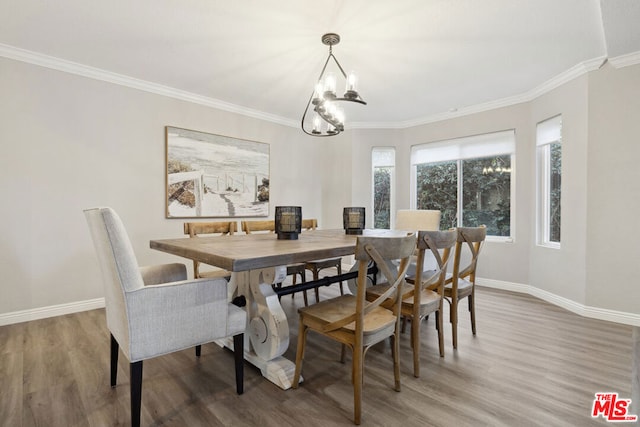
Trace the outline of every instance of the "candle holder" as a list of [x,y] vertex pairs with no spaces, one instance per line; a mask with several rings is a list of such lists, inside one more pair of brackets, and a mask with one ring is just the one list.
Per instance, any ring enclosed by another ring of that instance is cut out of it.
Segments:
[[346,234],[351,235],[362,235],[365,227],[365,207],[345,207],[343,211],[343,223]]
[[298,240],[298,235],[301,231],[302,219],[302,211],[300,206],[276,206],[275,211],[275,231],[279,240]]

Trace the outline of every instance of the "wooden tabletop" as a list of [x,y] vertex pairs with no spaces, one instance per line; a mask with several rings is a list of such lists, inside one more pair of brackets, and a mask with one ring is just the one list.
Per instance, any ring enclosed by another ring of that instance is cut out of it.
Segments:
[[[355,248],[357,235],[345,235],[344,230],[310,230],[300,234],[298,240],[278,240],[276,234],[251,234],[247,235],[239,234],[220,236],[151,240],[150,248],[201,262],[231,271],[241,271],[292,264],[317,259],[353,255]],[[365,230],[363,236],[369,236],[392,237],[406,235],[406,232],[386,230]]]

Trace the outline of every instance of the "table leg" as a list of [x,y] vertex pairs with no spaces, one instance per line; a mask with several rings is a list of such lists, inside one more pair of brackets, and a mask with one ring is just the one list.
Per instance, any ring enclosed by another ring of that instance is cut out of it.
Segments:
[[[282,282],[286,277],[286,267],[273,267],[243,272],[234,272],[230,281],[229,294],[230,300],[237,295],[244,295],[247,301],[246,309],[248,318],[247,329],[245,336],[245,359],[261,370],[263,376],[283,389],[290,389],[296,364],[282,356],[289,346],[289,329],[286,317],[276,294],[273,290],[271,284]],[[225,340],[223,344],[228,347],[232,347],[232,340]]]

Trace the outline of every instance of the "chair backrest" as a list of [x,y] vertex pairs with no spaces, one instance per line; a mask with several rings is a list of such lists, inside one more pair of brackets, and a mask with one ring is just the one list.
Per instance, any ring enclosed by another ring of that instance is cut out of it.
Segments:
[[416,231],[421,230],[432,231],[436,231],[440,229],[440,224],[441,212],[438,210],[398,210],[396,213],[396,222],[395,229],[398,230]]
[[237,230],[237,223],[234,221],[221,221],[217,222],[184,222],[184,234],[194,237],[200,234],[206,234],[233,235]]
[[303,230],[315,230],[317,227],[317,219],[313,218],[314,219],[302,219],[301,228]]
[[[482,245],[486,237],[486,225],[482,225],[478,227],[457,227],[458,236],[457,239],[453,271],[453,276],[463,278],[470,277],[470,281],[475,284],[475,277],[478,259]],[[464,244],[469,248],[471,255],[469,263],[465,268],[460,269],[461,254],[463,250]]]
[[[233,235],[237,230],[237,225],[236,221],[219,221],[215,222],[184,222],[184,234],[186,234],[193,238],[203,234],[212,235]],[[200,265],[200,262],[193,260],[194,272],[194,277],[196,278],[200,277],[199,269]]]
[[132,246],[123,224],[116,212],[109,207],[86,209],[84,213],[88,224],[101,270],[105,295],[106,316],[108,329],[123,347],[129,344],[128,314],[124,294],[142,288],[144,284]]
[[437,265],[437,269],[424,272],[422,268],[417,269],[414,289],[409,293],[405,293],[405,298],[409,296],[413,295],[414,299],[414,307],[419,310],[421,292],[425,287],[436,291],[442,296],[445,278],[448,264],[451,257],[452,248],[456,245],[458,232],[454,229],[447,231],[419,231],[417,242],[417,265],[424,265],[425,251],[431,251],[436,261]]
[[275,220],[249,220],[245,221],[241,221],[242,231],[246,233],[246,234],[250,234],[257,231],[268,232],[275,232]]
[[[401,237],[358,237],[355,252],[355,258],[358,263],[358,273],[355,312],[326,326],[322,329],[329,331],[337,329],[355,321],[356,327],[356,335],[363,334],[363,324],[365,316],[388,299],[393,298],[393,307],[390,307],[399,320],[402,287],[409,263],[410,258],[416,247],[416,237],[414,233]],[[367,270],[371,262],[375,262],[389,283],[389,288],[374,300],[370,302],[366,301]],[[397,267],[392,261],[401,260]]]

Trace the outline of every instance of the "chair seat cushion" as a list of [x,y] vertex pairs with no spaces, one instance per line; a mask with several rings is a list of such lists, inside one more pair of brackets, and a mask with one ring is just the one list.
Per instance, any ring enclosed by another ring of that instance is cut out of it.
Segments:
[[[310,328],[320,330],[326,325],[339,320],[355,312],[356,297],[352,295],[345,295],[320,302],[307,307],[303,307],[299,309],[301,321]],[[364,317],[363,333],[367,342],[367,337],[372,338],[380,334],[388,336],[388,331],[393,329],[396,321],[396,317],[393,312],[385,308],[378,306],[366,315]],[[346,333],[352,335],[355,331],[355,321],[346,325],[334,332],[339,333]]]

